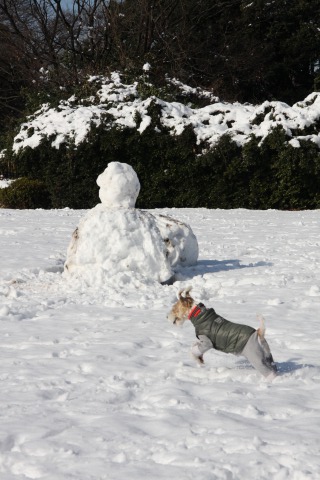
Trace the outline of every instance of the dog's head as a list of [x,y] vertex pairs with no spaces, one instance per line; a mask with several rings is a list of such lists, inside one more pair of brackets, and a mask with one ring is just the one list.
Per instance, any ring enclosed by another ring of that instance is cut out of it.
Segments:
[[167,316],[167,319],[174,324],[182,326],[184,322],[188,317],[189,312],[195,303],[193,299],[190,295],[190,290],[191,292],[192,287],[188,287],[187,289],[180,290],[177,296],[178,300],[173,306],[171,310]]

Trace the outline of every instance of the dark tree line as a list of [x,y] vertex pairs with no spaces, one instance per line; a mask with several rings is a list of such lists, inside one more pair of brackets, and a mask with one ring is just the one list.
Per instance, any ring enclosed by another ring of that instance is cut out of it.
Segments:
[[148,61],[152,67],[152,80],[160,85],[167,74],[193,86],[205,87],[224,100],[258,102],[268,99],[277,99],[291,103],[301,99],[320,86],[320,0],[277,0],[268,2],[261,0],[73,0],[66,3],[59,0],[0,0],[0,129],[13,117],[21,115],[25,108],[25,101],[30,93],[49,93],[53,95],[70,91],[89,75],[105,74],[116,69],[126,73],[131,80],[141,72],[142,65]]

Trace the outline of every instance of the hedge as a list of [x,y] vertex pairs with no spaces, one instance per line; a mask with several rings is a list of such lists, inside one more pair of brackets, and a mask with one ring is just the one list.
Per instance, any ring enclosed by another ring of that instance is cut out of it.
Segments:
[[317,146],[311,142],[301,140],[299,149],[288,144],[289,139],[280,127],[272,131],[262,143],[254,137],[244,146],[239,146],[228,136],[222,136],[216,146],[203,153],[204,145],[197,145],[195,134],[190,126],[180,136],[173,136],[159,125],[159,112],[154,110],[152,123],[141,135],[136,129],[108,127],[107,122],[97,127],[93,126],[87,140],[80,145],[64,144],[58,149],[51,147],[52,138],[46,139],[35,149],[27,148],[6,159],[6,165],[10,164],[15,175],[39,181],[43,188],[43,196],[38,193],[31,198],[28,208],[51,206],[55,208],[91,208],[99,202],[96,178],[112,160],[130,164],[137,172],[142,187],[136,205],[141,208],[184,207],[273,209],[312,209],[320,207],[320,154]]

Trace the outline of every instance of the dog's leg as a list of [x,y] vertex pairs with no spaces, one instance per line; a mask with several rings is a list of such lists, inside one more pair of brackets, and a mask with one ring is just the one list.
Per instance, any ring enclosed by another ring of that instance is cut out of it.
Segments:
[[265,377],[271,380],[275,377],[277,372],[277,368],[273,360],[270,350],[269,346],[264,338],[261,339],[257,330],[256,332],[252,334],[247,343],[242,353],[257,370]]
[[274,365],[273,369],[274,368],[276,368],[270,348],[268,343],[264,337],[262,339],[258,334],[258,340],[261,347],[263,350],[266,364]]
[[204,335],[199,335],[198,340],[198,341],[194,343],[192,347],[191,352],[193,358],[197,363],[202,364],[204,363],[203,357],[204,353],[213,347],[212,343],[208,337]]
[[270,348],[265,338],[265,322],[264,317],[260,314],[256,316],[260,321],[260,326],[257,330],[258,337],[258,341],[260,345],[264,352],[264,356],[266,364],[269,364],[276,372],[276,368]]

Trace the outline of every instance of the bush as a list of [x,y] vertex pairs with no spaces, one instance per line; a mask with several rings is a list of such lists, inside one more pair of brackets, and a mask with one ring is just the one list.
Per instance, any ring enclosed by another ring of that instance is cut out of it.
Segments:
[[197,197],[196,205],[188,205],[212,208],[289,209],[306,209],[320,208],[320,153],[318,148],[313,142],[300,141],[300,148],[295,148],[288,143],[289,139],[281,127],[272,131],[261,144],[259,139],[254,137],[242,147],[236,145],[234,141],[226,135],[221,138],[217,145],[206,154],[197,158],[197,171],[194,175],[192,183],[197,189],[193,197]]
[[[103,172],[109,162],[118,161],[130,164],[137,172],[141,185],[141,191],[136,205],[143,208],[153,208],[165,206],[188,206],[190,202],[190,194],[184,185],[184,181],[190,184],[194,171],[193,163],[195,158],[196,142],[195,134],[191,128],[186,129],[181,136],[172,136],[166,131],[155,131],[153,127],[147,128],[142,134],[131,128],[121,129],[117,127],[107,128],[105,124],[98,127],[93,126],[87,140],[78,146],[63,144],[58,150],[51,147],[51,139],[43,140],[40,146],[34,149],[28,148],[21,150],[15,158],[15,171],[17,175],[40,179],[46,186],[49,192],[53,208],[91,208],[99,202],[98,191],[96,180],[99,174]],[[158,116],[156,110],[152,116]]]
[[20,178],[11,183],[9,187],[0,190],[0,206],[4,208],[24,209],[45,208],[43,209],[51,208],[51,204],[49,194],[45,185],[42,181],[25,178]]
[[281,128],[277,128],[268,135],[257,151],[262,163],[267,166],[267,174],[261,178],[265,192],[260,188],[259,194],[263,202],[264,208],[287,209],[308,209],[319,208],[320,204],[320,193],[319,189],[320,181],[320,151],[315,143],[308,141],[300,141],[300,147],[296,148],[287,143],[289,139]]
[[[52,139],[45,139],[36,149],[26,148],[16,156],[7,156],[7,164],[13,164],[14,175],[40,181],[39,193],[24,201],[21,193],[15,207],[12,193],[11,208],[47,208],[49,204],[54,208],[91,208],[99,202],[97,178],[112,160],[130,164],[136,171],[141,184],[141,190],[137,202],[138,208],[185,207],[275,209],[311,209],[320,207],[320,152],[313,142],[301,141],[298,149],[287,143],[289,139],[280,127],[272,131],[262,142],[255,136],[241,148],[228,135],[222,136],[216,145],[203,154],[204,145],[197,145],[195,134],[191,126],[185,129],[180,136],[172,136],[161,124],[159,107],[153,104],[149,112],[152,118],[152,124],[140,134],[136,129],[130,128],[121,129],[116,126],[111,127],[108,118],[99,127],[93,126],[86,141],[77,146],[64,144],[57,150],[51,146]],[[43,196],[39,195],[42,187]]]

